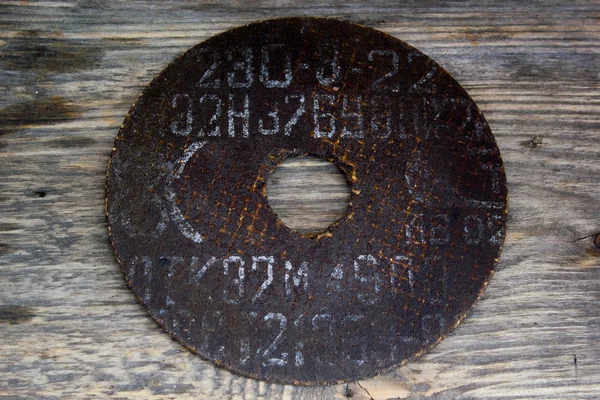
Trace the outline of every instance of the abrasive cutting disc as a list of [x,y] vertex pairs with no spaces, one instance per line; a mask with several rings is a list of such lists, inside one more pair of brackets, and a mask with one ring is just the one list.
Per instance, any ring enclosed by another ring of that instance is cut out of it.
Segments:
[[[376,30],[331,19],[295,18],[264,21],[228,31],[194,47],[173,62],[146,88],[126,118],[115,143],[108,174],[107,211],[112,244],[130,286],[154,319],[179,342],[208,360],[243,375],[285,383],[318,384],[354,380],[386,370],[426,351],[454,328],[479,298],[496,265],[505,233],[507,191],[501,157],[488,125],[469,95],[445,70],[413,47]],[[345,173],[352,189],[347,215],[319,235],[307,236],[287,228],[267,204],[266,178],[286,156],[306,154],[334,161]]]

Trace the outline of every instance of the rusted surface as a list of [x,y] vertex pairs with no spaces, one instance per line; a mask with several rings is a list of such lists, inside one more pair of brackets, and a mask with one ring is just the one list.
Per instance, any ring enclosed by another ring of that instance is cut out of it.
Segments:
[[[415,48],[375,30],[335,20],[296,18],[262,22],[226,32],[194,47],[166,68],[146,89],[129,114],[117,138],[111,160],[107,188],[107,209],[112,243],[129,284],[155,320],[185,346],[221,366],[251,377],[288,383],[317,384],[355,380],[391,368],[428,350],[458,324],[482,293],[498,258],[505,233],[507,194],[502,160],[488,125],[470,97],[450,75]],[[333,159],[346,174],[353,188],[348,214],[322,234],[312,238],[290,230],[280,222],[267,203],[265,179],[280,161],[295,153]]]

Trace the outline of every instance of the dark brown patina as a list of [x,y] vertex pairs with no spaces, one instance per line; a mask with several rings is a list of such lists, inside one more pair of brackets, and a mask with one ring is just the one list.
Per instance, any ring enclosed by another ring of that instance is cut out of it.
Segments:
[[[396,366],[432,347],[458,324],[480,296],[497,262],[505,232],[507,193],[501,158],[488,124],[464,89],[443,69],[417,49],[373,29],[329,19],[293,18],[261,22],[225,32],[195,47],[173,62],[147,87],[127,117],[117,137],[110,164],[107,188],[107,209],[111,239],[128,283],[155,320],[182,344],[220,366],[251,377],[294,384],[319,384],[356,380]],[[267,204],[265,178],[285,157],[302,153],[334,160],[346,174],[353,190],[347,215],[319,236],[306,236],[285,227]]]

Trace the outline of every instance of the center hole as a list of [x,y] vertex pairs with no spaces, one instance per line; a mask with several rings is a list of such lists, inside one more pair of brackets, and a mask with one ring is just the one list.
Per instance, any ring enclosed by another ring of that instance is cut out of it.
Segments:
[[289,228],[305,234],[311,234],[322,233],[332,224],[347,214],[350,198],[351,188],[343,172],[333,163],[327,160],[310,156],[288,157],[270,174],[267,180],[267,193],[269,205],[285,225]]

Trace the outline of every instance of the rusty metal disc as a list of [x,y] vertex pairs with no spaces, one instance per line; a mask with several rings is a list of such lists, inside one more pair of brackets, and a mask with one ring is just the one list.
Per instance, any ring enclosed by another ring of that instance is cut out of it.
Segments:
[[[396,366],[432,347],[456,326],[479,298],[493,271],[504,239],[508,195],[501,157],[488,125],[469,95],[445,70],[415,48],[376,30],[337,20],[308,18],[267,20],[225,32],[187,51],[150,83],[126,118],[116,140],[108,174],[107,211],[112,243],[129,285],[155,320],[182,344],[214,363],[247,376],[286,383],[317,384],[356,380]],[[348,214],[319,236],[306,236],[285,227],[268,205],[265,183],[268,175],[285,157],[302,153],[333,160],[345,172],[353,189]]]

